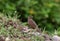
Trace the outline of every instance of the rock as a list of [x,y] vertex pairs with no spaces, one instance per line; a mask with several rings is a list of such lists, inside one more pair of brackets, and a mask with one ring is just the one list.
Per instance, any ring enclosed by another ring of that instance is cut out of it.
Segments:
[[56,35],[54,35],[52,39],[54,41],[60,41],[60,37]]
[[51,41],[51,39],[49,35],[48,34],[44,34],[43,36],[45,39],[45,41]]
[[50,40],[44,40],[47,41],[52,41]]
[[29,30],[27,26],[24,26],[21,31],[25,33],[29,32],[30,30],[30,28]]
[[40,36],[42,34],[38,32],[30,32],[27,34],[31,34],[36,36]]
[[0,41],[5,41],[4,37],[2,36],[0,36]]
[[11,39],[8,35],[8,37],[6,37],[5,41],[11,41]]

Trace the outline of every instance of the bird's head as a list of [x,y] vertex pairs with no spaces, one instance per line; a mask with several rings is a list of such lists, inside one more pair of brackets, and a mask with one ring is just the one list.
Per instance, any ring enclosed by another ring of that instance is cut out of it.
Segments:
[[28,19],[32,19],[34,17],[32,16],[28,16]]

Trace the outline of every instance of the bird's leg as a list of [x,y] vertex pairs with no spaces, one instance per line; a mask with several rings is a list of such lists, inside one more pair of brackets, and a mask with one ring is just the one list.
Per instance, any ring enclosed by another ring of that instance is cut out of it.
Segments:
[[41,30],[37,27],[36,26],[36,31],[41,33]]

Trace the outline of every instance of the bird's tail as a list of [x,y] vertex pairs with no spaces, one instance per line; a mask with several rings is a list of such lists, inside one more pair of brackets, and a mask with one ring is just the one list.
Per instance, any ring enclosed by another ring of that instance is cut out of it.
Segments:
[[41,29],[38,28],[38,25],[36,28],[36,31],[41,33]]

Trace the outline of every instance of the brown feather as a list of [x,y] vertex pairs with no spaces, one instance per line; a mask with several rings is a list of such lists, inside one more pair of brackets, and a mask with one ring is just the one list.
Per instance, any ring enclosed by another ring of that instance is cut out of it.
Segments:
[[37,31],[40,31],[37,24],[36,23],[32,18],[32,16],[29,16],[28,19],[28,25],[32,27],[30,28],[37,29]]

